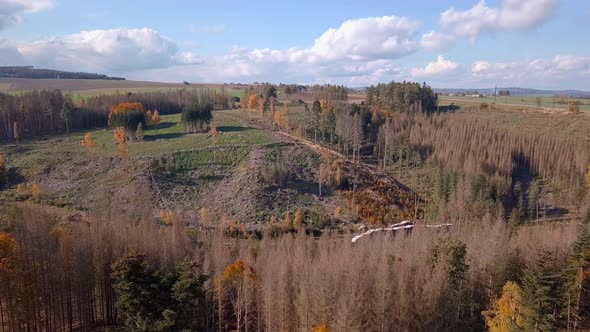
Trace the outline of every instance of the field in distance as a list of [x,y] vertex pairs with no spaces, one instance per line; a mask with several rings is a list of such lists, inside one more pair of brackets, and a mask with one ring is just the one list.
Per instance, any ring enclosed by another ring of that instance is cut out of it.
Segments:
[[[76,95],[83,97],[88,97],[105,94],[113,94],[117,92],[124,93],[129,92],[136,93],[143,92],[166,91],[187,88],[204,88],[219,89],[224,85],[218,84],[194,83],[187,85],[181,82],[177,83],[152,82],[144,81],[120,80],[78,79],[35,79],[13,78],[0,78],[0,92],[13,94],[31,90],[54,89],[59,89],[63,91],[70,91]],[[241,96],[243,88],[237,85],[225,85],[229,95],[236,96]]]
[[468,108],[477,107],[483,103],[491,104],[495,103],[499,108],[510,110],[530,110],[555,111],[568,110],[568,102],[572,101],[576,101],[580,102],[580,111],[590,112],[590,99],[586,98],[572,98],[556,96],[498,96],[494,98],[493,96],[480,97],[439,95],[439,105],[446,105],[454,104],[459,106]]

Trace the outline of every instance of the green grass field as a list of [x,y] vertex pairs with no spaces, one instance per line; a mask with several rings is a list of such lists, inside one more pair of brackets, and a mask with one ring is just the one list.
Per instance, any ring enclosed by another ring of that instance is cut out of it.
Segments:
[[491,104],[495,102],[501,108],[517,110],[520,109],[540,110],[537,102],[537,98],[541,98],[541,110],[567,110],[568,106],[567,102],[576,100],[580,102],[580,109],[583,111],[590,112],[590,99],[571,99],[565,98],[561,101],[559,97],[547,96],[511,96],[485,97],[481,98],[464,96],[439,96],[439,105],[447,105],[454,104],[465,107],[478,107],[482,103],[486,103]]

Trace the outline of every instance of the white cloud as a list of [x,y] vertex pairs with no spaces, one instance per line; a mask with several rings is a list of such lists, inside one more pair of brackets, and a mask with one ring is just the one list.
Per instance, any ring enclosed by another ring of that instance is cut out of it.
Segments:
[[24,20],[21,14],[26,13],[30,13],[37,12],[52,7],[54,2],[53,0],[0,0],[0,30],[8,26],[22,23]]
[[540,83],[550,86],[557,86],[570,85],[574,81],[579,89],[585,85],[587,89],[590,82],[587,73],[590,69],[590,56],[557,55],[551,59],[536,59],[520,61],[492,63],[484,60],[474,62],[471,67],[471,77],[476,82],[485,82],[493,84],[504,85],[536,86]]
[[121,28],[117,29],[83,31],[61,37],[55,37],[29,42],[4,42],[5,48],[12,49],[12,53],[17,52],[10,58],[2,58],[0,62],[4,64],[11,64],[15,57],[20,58],[20,62],[40,66],[83,71],[116,73],[149,68],[159,68],[176,64],[193,64],[202,62],[197,56],[189,52],[179,52],[177,44],[173,41],[161,35],[156,31],[148,28],[138,29],[128,29]]
[[422,35],[420,43],[423,48],[428,50],[437,51],[444,51],[452,47],[455,41],[454,37],[448,34],[444,34],[436,31],[432,31]]
[[419,22],[406,17],[389,16],[373,17],[345,21],[338,29],[331,28],[314,41],[314,45],[308,50],[311,55],[320,59],[330,60],[346,58],[357,60],[365,59],[396,58],[407,55],[417,50],[418,46],[414,38],[419,26]]
[[485,0],[482,0],[470,9],[462,11],[451,7],[440,15],[440,23],[443,30],[447,31],[457,36],[469,38],[473,42],[476,40],[478,35],[483,32],[491,32],[507,30],[526,30],[535,28],[547,22],[557,11],[559,7],[559,0],[503,0],[499,8],[487,6]]
[[436,61],[430,62],[423,68],[416,68],[412,69],[411,73],[413,77],[423,77],[434,76],[438,75],[447,74],[454,71],[459,68],[459,64],[454,62],[450,60],[445,59],[442,55],[439,55]]

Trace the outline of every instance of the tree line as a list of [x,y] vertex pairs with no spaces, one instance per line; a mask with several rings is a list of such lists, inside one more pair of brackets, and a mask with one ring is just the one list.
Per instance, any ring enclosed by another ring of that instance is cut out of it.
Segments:
[[220,91],[213,90],[208,91],[182,89],[180,90],[134,93],[120,93],[100,95],[86,98],[76,97],[69,93],[64,93],[60,90],[37,90],[25,92],[15,95],[0,93],[0,140],[7,141],[43,135],[54,135],[73,131],[108,126],[108,116],[114,106],[123,103],[140,102],[145,108],[153,111],[158,110],[160,115],[181,113],[186,106],[193,105],[200,95],[207,94],[213,109],[227,109],[230,105],[231,98],[226,94],[224,88]]
[[31,66],[0,66],[0,77],[17,78],[47,79],[90,79],[113,80],[125,80],[125,78],[119,77],[112,77],[102,74],[79,72],[70,72],[48,69],[38,69]]

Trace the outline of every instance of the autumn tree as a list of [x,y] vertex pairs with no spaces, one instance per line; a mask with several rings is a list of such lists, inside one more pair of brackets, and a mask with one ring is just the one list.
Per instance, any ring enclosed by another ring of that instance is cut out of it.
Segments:
[[136,102],[131,103],[122,103],[117,105],[112,108],[110,114],[109,112],[108,121],[109,125],[115,128],[118,127],[122,127],[130,131],[135,132],[140,122],[144,127],[147,124],[146,119],[146,112],[145,108],[142,103]]
[[522,291],[518,284],[509,280],[503,287],[502,294],[500,298],[495,299],[492,303],[492,309],[487,311],[483,312],[487,326],[490,332],[511,332],[524,331],[524,323],[522,297]]
[[34,202],[39,203],[40,203],[41,199],[41,188],[39,184],[38,183],[34,183],[31,187],[31,196]]
[[126,131],[124,127],[115,127],[114,132],[115,140],[118,146],[118,156],[123,157],[127,156],[128,152],[127,145],[127,138]]
[[138,141],[142,141],[144,138],[144,133],[143,124],[141,123],[139,123],[137,127],[137,129],[135,133],[135,139]]
[[96,147],[96,143],[92,138],[91,132],[90,134],[89,132],[85,134],[84,138],[81,142],[82,146],[84,146],[90,151],[94,151],[94,150]]
[[159,124],[161,120],[160,114],[158,110],[155,110],[152,116],[151,117],[151,123],[155,124]]
[[293,220],[293,226],[295,229],[299,229],[302,226],[303,222],[303,212],[301,208],[297,208],[297,209],[295,212]]
[[234,320],[233,329],[240,332],[243,329],[248,330],[256,325],[255,306],[255,296],[257,288],[257,276],[253,269],[240,260],[238,260],[226,267],[221,277],[221,284],[231,306]]
[[253,93],[249,95],[247,105],[248,105],[248,109],[253,110],[255,110],[257,107],[259,103],[259,99],[258,95]]

